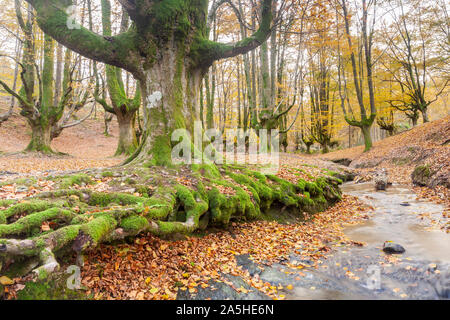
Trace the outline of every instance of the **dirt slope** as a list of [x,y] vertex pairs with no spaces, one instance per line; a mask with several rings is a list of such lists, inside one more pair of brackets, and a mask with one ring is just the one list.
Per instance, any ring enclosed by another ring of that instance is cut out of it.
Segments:
[[323,155],[317,156],[323,159],[335,161],[342,161],[347,160],[351,161],[350,167],[360,169],[361,172],[369,175],[374,172],[374,168],[386,168],[393,182],[411,183],[411,175],[416,168],[423,168],[423,174],[415,179],[419,184],[434,187],[441,185],[450,189],[450,115],[445,118],[425,124],[375,143],[373,149],[366,153],[363,153],[363,146],[338,151]]

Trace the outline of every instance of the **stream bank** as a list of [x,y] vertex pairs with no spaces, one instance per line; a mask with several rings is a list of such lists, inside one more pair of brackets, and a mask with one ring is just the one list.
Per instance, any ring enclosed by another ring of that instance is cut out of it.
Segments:
[[[365,246],[344,246],[335,248],[327,258],[321,261],[318,268],[307,268],[310,262],[293,253],[287,261],[263,267],[252,262],[247,255],[236,256],[237,263],[249,271],[252,276],[256,275],[262,280],[280,288],[286,299],[300,300],[309,299],[450,299],[450,234],[429,227],[428,218],[441,219],[444,206],[416,200],[415,194],[405,186],[395,184],[385,192],[375,192],[372,183],[345,183],[342,188],[344,193],[356,196],[373,207],[375,212],[367,222],[346,228],[345,233],[348,238],[365,243]],[[179,292],[177,299],[268,299],[265,295],[250,287],[238,277],[226,275],[229,284],[222,282],[211,283],[211,288],[202,289],[195,295],[185,292]],[[402,245],[407,251],[400,255],[387,255],[382,250],[384,241],[391,241]],[[304,266],[300,272],[286,265]],[[238,292],[229,285],[231,284],[236,288],[245,288],[246,293]]]

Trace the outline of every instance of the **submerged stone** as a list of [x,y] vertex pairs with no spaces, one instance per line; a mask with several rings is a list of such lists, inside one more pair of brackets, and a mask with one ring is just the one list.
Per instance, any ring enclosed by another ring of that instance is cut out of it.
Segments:
[[383,246],[383,251],[388,254],[401,254],[405,252],[406,251],[404,247],[398,244],[390,242],[385,242]]

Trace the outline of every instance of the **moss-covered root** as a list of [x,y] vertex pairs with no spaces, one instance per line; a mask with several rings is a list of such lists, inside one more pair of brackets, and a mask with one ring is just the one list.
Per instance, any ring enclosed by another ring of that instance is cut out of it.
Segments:
[[124,194],[98,194],[92,193],[89,198],[89,203],[97,205],[105,206],[110,203],[119,201],[121,205],[126,205],[131,206],[115,210],[110,210],[95,213],[87,217],[89,221],[83,224],[80,228],[80,232],[72,248],[80,254],[90,248],[94,247],[99,243],[122,239],[130,236],[134,236],[142,232],[149,231],[159,235],[159,227],[156,221],[167,220],[169,215],[173,213],[177,203],[176,189],[165,187],[159,187],[150,198],[137,197]]
[[196,191],[192,191],[186,187],[179,184],[176,188],[176,196],[184,210],[186,216],[185,221],[169,221],[171,222],[161,221],[157,221],[157,229],[151,230],[159,235],[163,235],[177,233],[189,233],[199,229],[200,220],[201,216],[207,212],[208,206],[206,195]]
[[31,239],[18,240],[16,239],[0,239],[0,257],[39,257],[40,262],[40,266],[33,270],[41,277],[45,276],[50,273],[58,270],[59,266],[53,253],[66,247],[75,240],[79,233],[80,225],[71,225],[69,226],[63,227],[53,232]]
[[[297,208],[299,212],[307,211],[312,213],[323,209],[341,197],[338,187],[340,181],[331,177],[322,177],[313,182],[307,182],[301,179],[294,183],[281,179],[277,176],[265,175],[243,169],[239,171],[226,169],[205,179],[197,174],[197,183],[195,188],[185,186],[172,181],[158,187],[149,198],[122,193],[105,193],[88,190],[60,190],[39,194],[33,199],[20,203],[8,203],[9,207],[0,211],[0,259],[19,257],[32,257],[39,258],[40,264],[34,271],[42,278],[60,268],[54,256],[72,249],[81,258],[84,252],[102,243],[136,236],[143,232],[150,232],[157,235],[167,235],[177,233],[190,233],[196,230],[205,228],[208,224],[222,226],[226,226],[231,219],[248,220],[259,218],[275,203]],[[43,222],[58,222],[60,229],[41,231]],[[227,193],[221,193],[221,189],[226,189]],[[22,239],[11,239],[17,237]]]
[[52,208],[44,211],[31,214],[20,219],[14,223],[10,224],[0,224],[0,237],[4,237],[8,236],[17,235],[30,232],[34,229],[39,228],[45,221],[52,220],[56,221],[61,220],[67,223],[69,223],[75,215],[73,212],[59,208]]
[[[115,212],[97,213],[95,219],[81,226],[80,232],[72,248],[79,253],[94,247],[99,243],[122,239],[126,237],[133,236],[143,232],[150,232],[157,235],[164,235],[176,233],[189,233],[198,229],[200,224],[200,218],[208,209],[208,203],[206,195],[197,191],[193,191],[181,185],[171,188],[161,188],[139,208],[129,208],[125,210],[119,210]],[[185,212],[185,217],[184,221],[177,221],[176,213],[175,209],[179,209]]]
[[60,266],[56,259],[54,254],[51,250],[50,248],[45,248],[40,252],[39,257],[41,265],[41,266],[33,270],[33,272],[37,274],[39,278],[46,278],[48,274],[50,274],[58,270],[59,270]]
[[34,212],[43,211],[59,205],[54,203],[50,203],[49,201],[36,200],[27,201],[23,202],[13,205],[6,209],[0,211],[0,224],[6,224],[7,219],[15,215],[22,214],[29,214]]

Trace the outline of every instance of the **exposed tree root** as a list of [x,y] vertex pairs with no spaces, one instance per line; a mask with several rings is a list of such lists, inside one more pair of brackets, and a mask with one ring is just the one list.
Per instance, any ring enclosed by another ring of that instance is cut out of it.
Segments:
[[[204,165],[190,168],[186,167],[171,169],[142,168],[133,171],[112,173],[102,172],[101,177],[108,180],[111,191],[95,191],[95,181],[100,178],[90,173],[51,178],[60,185],[54,191],[38,193],[35,197],[20,202],[4,201],[0,204],[6,209],[0,210],[0,259],[9,262],[3,266],[31,257],[38,257],[40,264],[34,271],[41,276],[51,273],[59,269],[59,264],[55,257],[69,251],[75,251],[78,256],[78,263],[82,264],[82,253],[102,243],[133,237],[146,231],[158,235],[168,235],[176,233],[191,233],[208,225],[225,226],[232,220],[249,220],[261,218],[274,204],[298,208],[299,217],[303,212],[312,213],[323,210],[340,198],[340,192],[338,186],[341,181],[329,175],[320,176],[314,181],[306,181],[300,178],[293,182],[282,179],[275,175],[266,175],[240,167],[225,166],[218,168],[214,166]],[[128,187],[126,191],[113,191],[118,185]],[[130,192],[129,185],[134,186]]]

